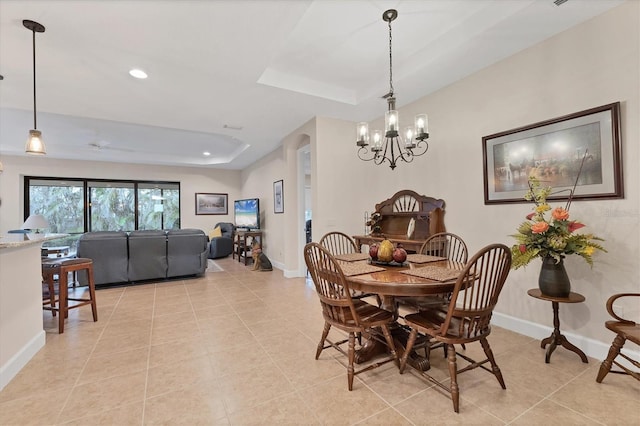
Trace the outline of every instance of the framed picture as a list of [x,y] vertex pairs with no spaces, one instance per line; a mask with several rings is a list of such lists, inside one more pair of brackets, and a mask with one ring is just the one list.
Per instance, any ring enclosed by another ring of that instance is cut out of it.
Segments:
[[228,194],[216,193],[195,193],[195,207],[196,215],[228,215]]
[[274,194],[274,213],[278,214],[279,213],[284,213],[284,202],[283,183],[283,179],[278,181],[274,182],[273,186]]
[[528,189],[528,177],[534,175],[545,185],[553,188],[553,194],[547,199],[554,200],[568,199],[574,186],[573,200],[624,198],[620,139],[620,103],[617,102],[511,130],[483,137],[484,201],[489,204],[528,202],[523,198]]

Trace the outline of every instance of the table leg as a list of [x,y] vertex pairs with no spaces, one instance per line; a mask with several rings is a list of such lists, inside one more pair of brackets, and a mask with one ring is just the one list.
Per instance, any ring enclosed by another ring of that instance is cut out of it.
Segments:
[[[368,335],[362,335],[363,345],[355,354],[355,362],[359,364],[367,361],[378,355],[387,353],[388,349],[386,344]],[[408,338],[408,331],[395,321],[390,326],[390,330],[393,338],[396,351],[399,357],[402,357]],[[430,363],[428,357],[424,357],[416,353],[413,349],[408,359],[408,363],[414,368],[421,371],[426,371],[430,369]],[[398,317],[395,299],[391,296],[382,296],[382,308],[389,311],[394,312],[395,319]],[[426,347],[427,354],[429,353],[428,346],[428,342],[423,339],[416,342],[416,346],[421,347]]]
[[552,304],[554,317],[553,320],[554,329],[551,335],[541,341],[541,348],[545,348],[549,344],[545,356],[545,362],[550,364],[550,357],[558,345],[560,345],[566,349],[575,353],[580,356],[583,363],[588,363],[588,360],[586,356],[579,348],[568,342],[565,336],[561,334],[560,330],[559,313],[559,303],[553,300]]

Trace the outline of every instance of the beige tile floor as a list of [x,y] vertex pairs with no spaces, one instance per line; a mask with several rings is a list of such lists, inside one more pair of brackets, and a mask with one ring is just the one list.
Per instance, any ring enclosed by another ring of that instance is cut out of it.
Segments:
[[[479,369],[460,375],[461,401],[460,414],[454,413],[449,397],[410,370],[401,376],[392,363],[356,377],[353,392],[348,392],[344,357],[334,350],[325,350],[318,361],[313,358],[323,323],[313,284],[303,279],[285,279],[280,271],[254,272],[230,258],[216,261],[225,271],[207,272],[203,278],[98,290],[99,322],[92,322],[89,306],[72,311],[63,335],[59,335],[49,312],[43,314],[48,343],[0,394],[0,425],[54,424],[101,425],[183,424],[188,425],[335,425],[350,424],[373,425],[472,424],[484,425],[587,425],[591,424],[640,425],[640,384],[629,376],[609,375],[601,385],[594,382],[600,360],[592,359],[584,365],[576,355],[559,347],[547,365],[538,341],[497,327],[489,339],[508,386],[503,391],[492,375]],[[441,350],[433,352],[432,374],[446,380],[448,372]],[[479,344],[467,346],[467,352],[478,353]]]

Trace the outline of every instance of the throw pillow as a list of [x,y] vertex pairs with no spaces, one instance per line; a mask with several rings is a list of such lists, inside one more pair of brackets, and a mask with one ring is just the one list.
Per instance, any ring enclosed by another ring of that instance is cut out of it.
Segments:
[[219,226],[216,226],[209,234],[209,238],[210,240],[216,237],[220,237],[222,236],[222,232]]

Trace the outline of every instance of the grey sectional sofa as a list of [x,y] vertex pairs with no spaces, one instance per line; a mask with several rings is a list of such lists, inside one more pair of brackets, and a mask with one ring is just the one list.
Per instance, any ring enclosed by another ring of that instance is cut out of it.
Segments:
[[77,257],[92,258],[94,266],[94,279],[96,285],[143,281],[154,279],[162,279],[203,274],[207,266],[208,245],[207,236],[201,229],[180,229],[165,231],[97,232],[90,232],[82,235],[78,242]]

